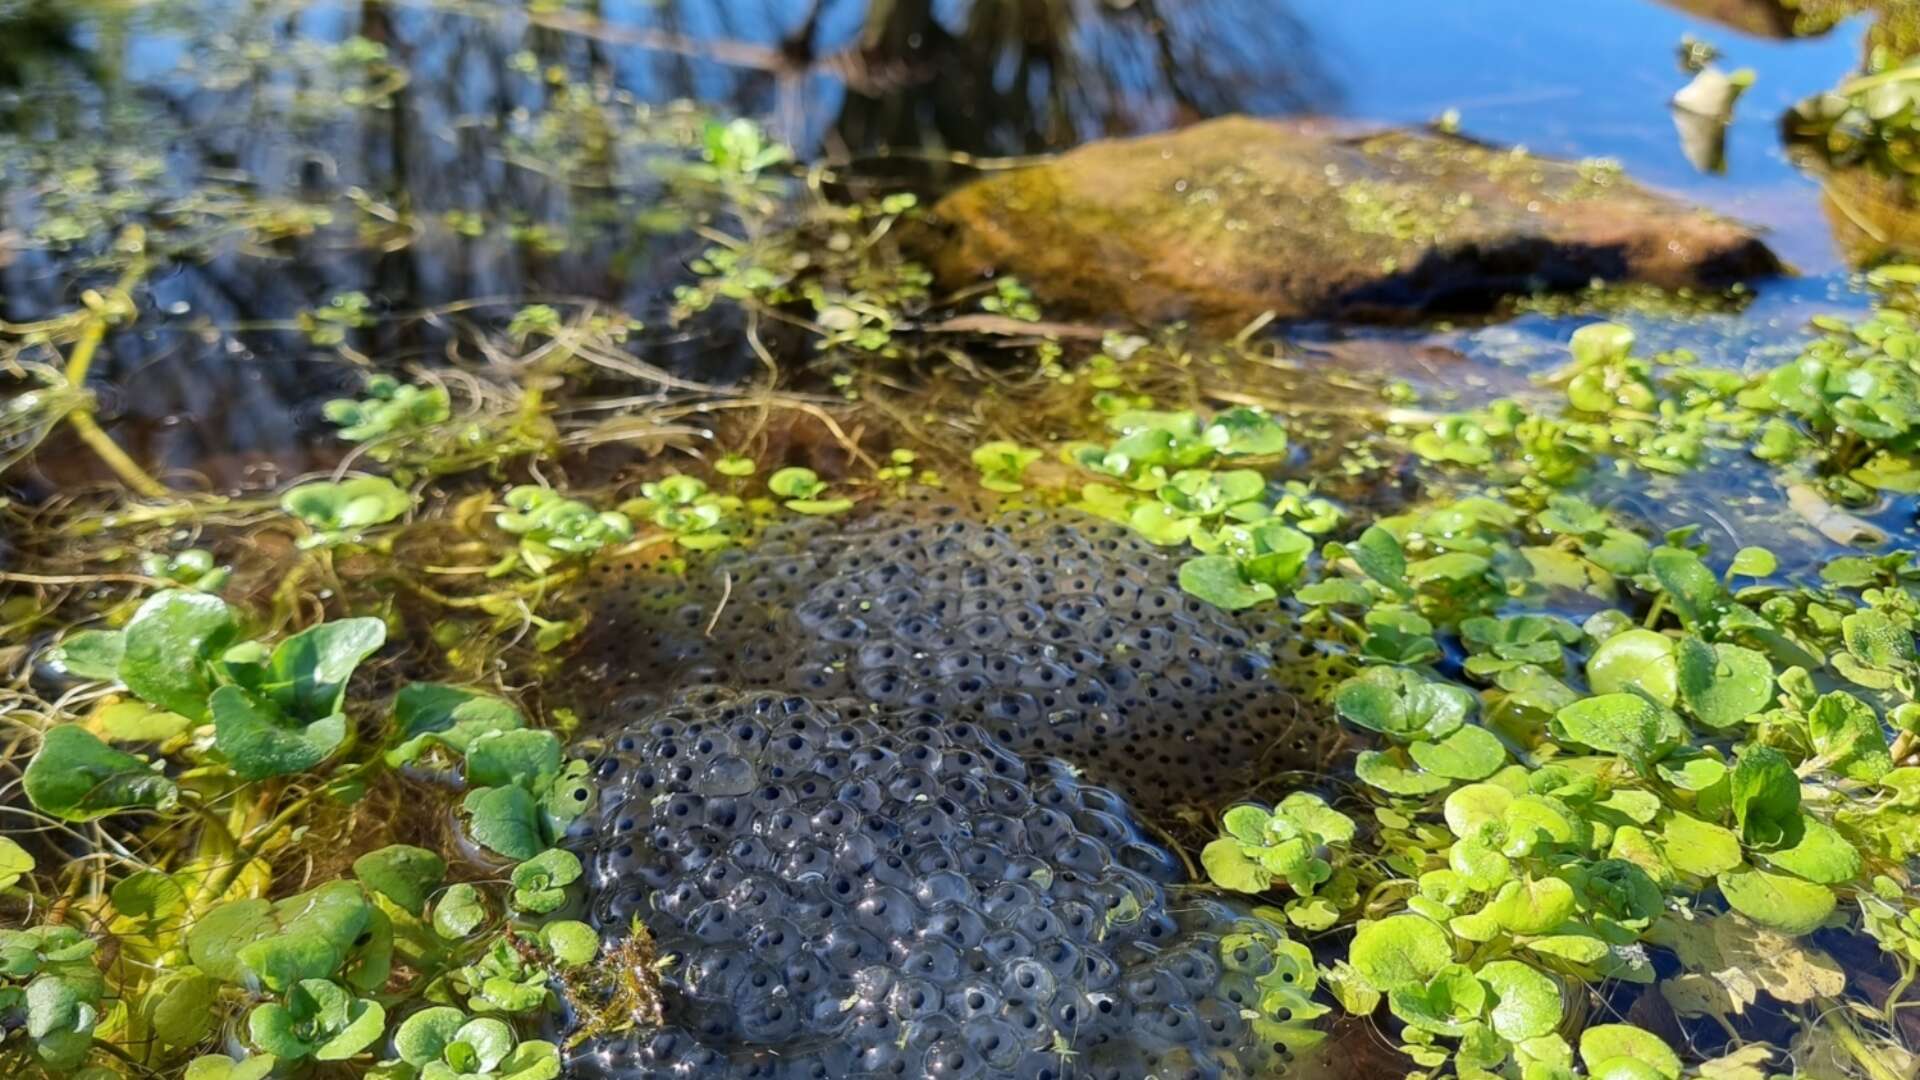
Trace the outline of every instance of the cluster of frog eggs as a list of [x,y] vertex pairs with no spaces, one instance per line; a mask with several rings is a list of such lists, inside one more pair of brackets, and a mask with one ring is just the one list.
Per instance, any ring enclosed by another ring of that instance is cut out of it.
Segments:
[[597,768],[602,791],[590,868],[595,923],[614,934],[641,918],[672,965],[666,969],[668,1026],[590,1045],[571,1063],[576,1074],[624,1077],[963,1077],[1216,1078],[1266,1074],[1285,1050],[1260,1040],[1243,1013],[1261,998],[1254,981],[1271,970],[1271,956],[1222,953],[1223,936],[1264,931],[1226,906],[1195,895],[1169,901],[1180,871],[1136,830],[1118,796],[1080,781],[1064,763],[1023,761],[973,725],[906,710],[863,711],[778,693],[697,692],[622,733]]
[[1127,529],[1091,517],[1027,512],[984,523],[951,503],[888,512],[854,522],[803,520],[780,524],[755,543],[697,562],[683,578],[603,566],[596,591],[602,600],[584,669],[616,698],[654,697],[689,683],[740,688],[780,688],[820,699],[845,698],[887,707],[929,708],[977,724],[1018,754],[1066,759],[1094,780],[1125,792],[1135,807],[1154,816],[1181,804],[1211,806],[1289,768],[1318,769],[1342,748],[1339,732],[1300,712],[1297,701],[1317,688],[1335,659],[1315,654],[1310,640],[1269,611],[1238,620],[1179,589],[1179,555],[1148,543]]
[[574,1075],[621,1077],[1022,1077],[1200,1078],[1268,1075],[1287,1055],[1248,1021],[1273,958],[1254,946],[1263,925],[1199,895],[1168,896],[1181,870],[1137,829],[1133,813],[1230,800],[1260,771],[1323,768],[1342,745],[1337,732],[1314,733],[1268,674],[1273,660],[1259,633],[1177,591],[1177,560],[1122,531],[1091,521],[1029,514],[988,524],[939,508],[842,525],[799,524],[694,565],[683,579],[608,576],[590,658],[613,692],[599,727],[608,734],[588,852],[594,923],[612,937],[643,921],[665,957],[666,1026],[584,1044],[570,1065]]

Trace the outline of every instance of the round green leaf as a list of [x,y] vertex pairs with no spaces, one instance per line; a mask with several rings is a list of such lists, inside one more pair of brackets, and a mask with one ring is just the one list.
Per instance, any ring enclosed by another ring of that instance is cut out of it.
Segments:
[[1430,773],[1458,780],[1481,780],[1497,771],[1507,761],[1507,751],[1499,739],[1485,728],[1470,724],[1461,727],[1443,740],[1435,742],[1416,742],[1409,745],[1408,753],[1420,767]]
[[118,668],[121,679],[136,696],[161,708],[195,720],[205,720],[213,682],[208,663],[234,640],[238,630],[232,609],[216,596],[189,590],[167,590],[154,595],[141,605],[124,630],[124,653]]
[[1448,795],[1444,805],[1445,820],[1456,837],[1464,837],[1475,832],[1484,824],[1502,821],[1514,800],[1513,792],[1489,782],[1464,785]]
[[1178,577],[1182,590],[1205,602],[1229,611],[1241,610],[1276,598],[1277,592],[1269,584],[1247,581],[1237,560],[1225,555],[1207,555],[1189,560],[1181,565]]
[[1514,1042],[1549,1034],[1558,1027],[1563,1013],[1561,990],[1553,979],[1525,963],[1511,960],[1498,960],[1483,965],[1476,974],[1494,994],[1496,1002],[1490,1014],[1490,1022],[1495,1032],[1505,1039]]
[[1575,702],[1561,709],[1555,715],[1553,725],[1562,737],[1603,752],[1614,754],[1642,769],[1678,742],[1681,733],[1659,706],[1635,693],[1609,693]]
[[1543,934],[1559,926],[1574,912],[1575,899],[1572,887],[1565,881],[1558,878],[1548,877],[1511,882],[1504,886],[1485,910],[1502,928],[1512,933],[1526,935]]
[[1725,642],[1711,645],[1688,637],[1677,647],[1676,656],[1680,690],[1688,708],[1702,723],[1717,729],[1733,727],[1764,710],[1772,700],[1774,682],[1772,665],[1764,654]]
[[1348,960],[1367,982],[1375,988],[1384,991],[1406,986],[1421,986],[1453,962],[1453,950],[1448,932],[1427,918],[1413,914],[1399,914],[1362,925],[1350,946]]
[[532,795],[519,786],[478,788],[468,793],[461,804],[467,818],[469,831],[474,840],[498,854],[515,859],[530,859],[548,847],[540,826],[539,809]]
[[1807,933],[1822,925],[1835,906],[1835,896],[1830,888],[1794,877],[1772,873],[1752,867],[1741,867],[1722,874],[1716,880],[1729,905],[1753,921],[1788,934],[1797,935]]
[[1595,649],[1587,665],[1588,680],[1595,694],[1613,694],[1635,690],[1664,705],[1674,705],[1678,692],[1674,639],[1654,631],[1636,628],[1611,636]]
[[70,821],[80,822],[93,820],[119,811],[137,809],[168,810],[178,801],[178,788],[173,781],[133,755],[112,748],[84,729],[70,723],[48,729],[40,748],[23,773],[23,787],[30,802],[40,811]]
[[213,692],[210,701],[215,731],[215,746],[226,756],[235,774],[244,779],[255,780],[307,771],[320,763],[346,738],[346,717],[338,712],[306,723],[285,714],[270,700],[230,684]]
[[466,1021],[465,1015],[457,1008],[438,1006],[425,1009],[410,1016],[399,1025],[394,1038],[395,1051],[407,1064],[419,1067],[440,1059],[446,1047],[455,1041],[456,1035]]
[[1413,770],[1397,763],[1388,755],[1378,751],[1363,751],[1356,757],[1356,775],[1362,782],[1393,794],[1413,796],[1431,794],[1445,789],[1453,782],[1444,777]]
[[1790,847],[1764,853],[1762,857],[1774,867],[1790,872],[1817,884],[1835,885],[1852,881],[1859,875],[1862,867],[1862,856],[1857,848],[1832,827],[1814,818],[1803,815],[1799,839]]
[[452,941],[467,937],[486,921],[488,914],[484,901],[477,887],[468,883],[458,883],[448,888],[433,907],[433,925],[440,936]]
[[[1680,1080],[1682,1064],[1677,1054],[1659,1037],[1637,1026],[1626,1024],[1602,1024],[1587,1028],[1580,1034],[1579,1051],[1582,1062],[1598,1076],[1603,1066],[1611,1067],[1616,1060],[1624,1059],[1641,1064],[1663,1080]],[[1634,1074],[1620,1073],[1626,1077]]]
[[541,934],[556,961],[565,966],[579,966],[588,963],[598,954],[600,943],[597,933],[587,923],[571,920],[558,920],[541,927]]
[[446,863],[437,853],[415,846],[395,844],[362,855],[352,863],[355,876],[371,888],[385,896],[402,909],[416,916],[422,912],[427,898],[445,877]]
[[32,856],[16,842],[0,835],[0,889],[11,887],[25,875],[33,870],[36,864]]
[[1743,858],[1738,836],[1730,830],[1675,811],[1663,827],[1663,845],[1666,858],[1677,870],[1704,877],[1711,877],[1741,865]]
[[1335,709],[1343,719],[1401,742],[1444,739],[1465,725],[1478,702],[1472,691],[1448,683],[1432,681],[1414,669],[1378,665],[1342,682],[1333,695]]

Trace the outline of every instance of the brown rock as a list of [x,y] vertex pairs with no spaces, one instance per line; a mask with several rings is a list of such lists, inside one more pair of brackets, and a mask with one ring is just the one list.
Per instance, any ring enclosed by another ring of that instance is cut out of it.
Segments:
[[1779,0],[1659,0],[1663,5],[1758,37],[1781,39],[1795,37],[1797,10]]
[[1650,192],[1628,181],[1611,164],[1558,162],[1448,136],[1403,131],[1351,137],[1311,124],[1234,117],[1144,138],[1095,142],[1035,167],[983,179],[948,195],[933,212],[945,229],[928,256],[945,285],[960,286],[993,272],[1013,272],[1062,313],[1128,317],[1147,323],[1187,318],[1215,328],[1234,327],[1269,310],[1281,317],[1403,318],[1424,312],[1484,310],[1503,293],[1584,288],[1595,279],[1641,281],[1667,287],[1713,287],[1780,271],[1779,261],[1748,228]]

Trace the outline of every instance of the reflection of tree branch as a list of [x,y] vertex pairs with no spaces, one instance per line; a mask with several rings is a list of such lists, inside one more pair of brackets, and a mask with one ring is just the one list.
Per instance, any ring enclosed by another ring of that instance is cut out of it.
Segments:
[[673,31],[610,24],[599,18],[565,11],[526,10],[471,0],[388,0],[395,6],[422,7],[470,17],[498,19],[509,14],[525,19],[533,25],[595,40],[605,44],[627,46],[712,61],[726,65],[768,72],[783,72],[792,66],[780,49],[731,40],[703,38]]

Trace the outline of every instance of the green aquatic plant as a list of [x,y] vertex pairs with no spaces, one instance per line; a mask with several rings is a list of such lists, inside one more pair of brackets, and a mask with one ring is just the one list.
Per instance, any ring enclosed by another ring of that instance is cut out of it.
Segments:
[[[1920,595],[1911,554],[1831,559],[1817,585],[1779,584],[1772,552],[1745,547],[1717,574],[1687,529],[1648,543],[1583,501],[1560,494],[1533,512],[1477,497],[1441,503],[1326,544],[1292,592],[1314,618],[1340,631],[1364,666],[1329,693],[1334,714],[1377,740],[1355,763],[1361,801],[1371,804],[1371,829],[1299,791],[1274,808],[1233,808],[1201,861],[1216,886],[1258,894],[1292,892],[1285,915],[1303,928],[1356,927],[1344,959],[1320,974],[1348,1012],[1393,1015],[1407,1056],[1426,1070],[1537,1076],[1681,1075],[1681,1058],[1649,1031],[1601,1024],[1563,1038],[1566,995],[1622,982],[1654,986],[1684,1014],[1735,1017],[1752,998],[1725,959],[1764,935],[1772,964],[1798,973],[1765,981],[1778,1000],[1801,1005],[1838,992],[1809,933],[1847,927],[1879,943],[1910,982],[1915,971],[1903,888],[1920,842],[1913,680]],[[1578,626],[1547,607],[1569,585],[1606,604]],[[1652,958],[1658,949],[1680,954],[1681,973],[1663,978]],[[1693,923],[1741,933],[1704,943]]]
[[385,477],[365,476],[338,482],[315,482],[291,488],[281,499],[281,508],[313,530],[301,540],[302,547],[330,547],[345,543],[359,543],[368,529],[395,521],[413,508],[414,498]]
[[633,539],[632,520],[619,511],[597,511],[582,501],[568,498],[549,488],[523,484],[508,491],[504,499],[507,508],[496,516],[496,524],[505,532],[520,537],[518,548],[495,565],[492,574],[505,574],[520,565],[537,575],[547,573],[561,562],[589,556],[609,546]]
[[828,515],[840,513],[853,508],[853,501],[844,497],[828,497],[828,486],[813,470],[802,467],[786,467],[775,472],[767,479],[767,488],[771,494],[782,500],[781,505],[797,513],[812,515]]
[[[373,1061],[413,1002],[455,1000],[474,1010],[526,1014],[592,982],[577,973],[599,951],[597,934],[562,916],[582,876],[578,859],[552,845],[594,797],[584,761],[567,761],[554,732],[530,728],[510,703],[478,691],[426,682],[403,686],[384,715],[365,708],[360,671],[385,642],[387,624],[370,617],[334,618],[286,634],[250,634],[247,615],[212,592],[177,587],[153,593],[118,628],[66,634],[51,659],[72,678],[98,681],[114,693],[92,718],[51,717],[23,771],[21,786],[33,814],[136,837],[150,824],[183,845],[153,864],[130,858],[102,862],[96,899],[52,905],[35,859],[16,843],[0,845],[0,893],[15,891],[51,914],[45,923],[0,933],[0,1061],[28,1060],[65,1075],[111,1054],[201,1076],[262,1076],[335,1061],[392,1075],[425,1075],[433,1066]],[[341,871],[270,892],[275,864],[326,806],[352,807],[395,768],[456,771],[465,786],[462,826],[473,842],[518,861],[507,881],[447,884],[448,862],[436,851],[401,843],[362,853]],[[528,1077],[558,1075],[557,1050],[505,1025],[505,1042],[462,1067]],[[224,1020],[232,1022],[247,1056],[193,1056]],[[603,1025],[620,1026],[585,996],[572,1004]],[[436,1060],[449,1068],[467,1061],[457,1050]]]
[[[679,473],[642,484],[642,497],[622,504],[621,512],[634,519],[645,521],[673,536],[678,546],[690,550],[713,550],[739,542],[747,530],[750,518],[745,501],[738,496],[712,491],[704,481]],[[717,472],[737,478],[752,474],[753,463],[743,458],[723,458],[716,466]]]
[[423,430],[447,421],[451,414],[450,398],[445,387],[408,385],[386,374],[368,377],[362,399],[333,399],[324,406],[324,417],[340,427],[339,437],[352,442],[371,443],[411,437]]

